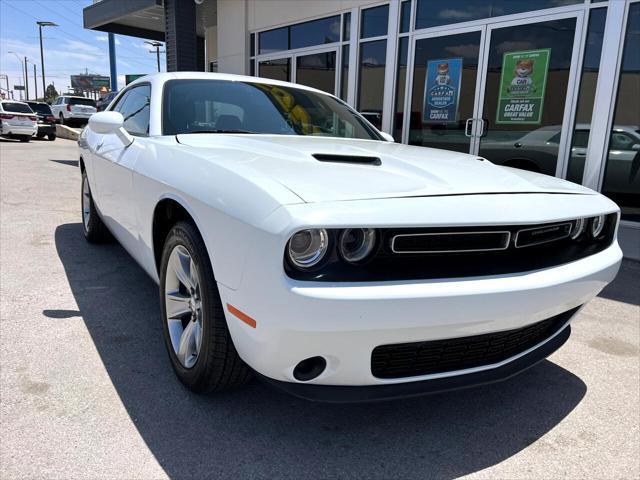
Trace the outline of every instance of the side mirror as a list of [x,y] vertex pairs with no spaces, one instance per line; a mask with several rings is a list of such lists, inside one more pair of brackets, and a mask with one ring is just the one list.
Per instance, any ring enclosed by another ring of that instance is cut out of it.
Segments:
[[632,144],[631,150],[634,151],[640,151],[640,144],[634,144],[633,146]]
[[129,146],[134,140],[132,136],[123,128],[124,118],[120,112],[108,111],[94,113],[89,119],[88,125],[90,129],[96,133],[103,134],[115,134],[121,140],[125,147]]
[[388,142],[394,143],[395,141],[394,137],[390,134],[385,132],[380,132],[381,136]]

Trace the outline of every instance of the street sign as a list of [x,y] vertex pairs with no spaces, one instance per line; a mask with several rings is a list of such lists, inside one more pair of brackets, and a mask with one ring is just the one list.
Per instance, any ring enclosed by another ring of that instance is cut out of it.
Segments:
[[21,85],[14,85],[13,89],[16,90],[24,91],[25,89],[25,87]]
[[137,79],[142,77],[146,75],[147,74],[126,74],[125,77],[125,85],[127,85]]

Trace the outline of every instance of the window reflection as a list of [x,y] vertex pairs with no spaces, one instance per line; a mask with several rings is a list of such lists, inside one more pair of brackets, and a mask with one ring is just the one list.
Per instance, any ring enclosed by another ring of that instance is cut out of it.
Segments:
[[630,4],[624,47],[614,118],[614,126],[611,134],[603,185],[603,192],[621,206],[623,220],[640,221],[640,110],[639,106],[640,92],[640,34],[640,3]]
[[387,34],[388,26],[388,21],[389,5],[382,5],[382,6],[366,9],[362,11],[361,20],[361,33],[360,38],[364,39],[379,36],[383,36]]
[[361,43],[360,48],[358,92],[358,97],[357,108],[376,128],[380,129],[382,125],[382,116],[384,92],[384,85],[386,58],[386,40],[377,40],[379,41],[365,42]]
[[333,94],[335,90],[336,56],[335,52],[322,53],[300,56],[296,57],[296,83],[305,85],[325,91],[329,93]]
[[408,37],[403,37],[399,39],[398,54],[398,63],[396,87],[395,102],[394,127],[393,134],[396,141],[401,142],[403,123],[406,80],[408,57]]
[[302,48],[309,46],[337,42],[340,38],[340,16],[335,16],[293,25],[290,28],[290,49]]
[[259,62],[259,76],[276,80],[290,81],[291,60],[288,57],[283,59],[279,59],[264,61]]
[[583,0],[417,0],[416,21],[416,28],[418,29],[463,22],[480,19],[562,6],[574,4],[583,3]]

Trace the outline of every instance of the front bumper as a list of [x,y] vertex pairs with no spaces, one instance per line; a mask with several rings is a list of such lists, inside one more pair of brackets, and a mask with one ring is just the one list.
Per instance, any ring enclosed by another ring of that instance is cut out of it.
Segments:
[[381,345],[466,337],[516,329],[566,312],[582,305],[599,293],[617,274],[623,254],[615,241],[611,246],[599,253],[578,261],[552,268],[525,273],[500,276],[405,282],[383,282],[376,284],[332,284],[294,281],[284,277],[281,281],[262,281],[258,272],[251,276],[251,281],[244,277],[242,289],[232,290],[219,283],[222,302],[235,307],[255,320],[255,329],[227,310],[227,322],[240,357],[260,374],[276,381],[300,384],[292,374],[298,362],[318,355],[326,359],[327,367],[319,376],[304,384],[343,386],[376,386],[436,380],[473,374],[498,368],[500,364],[427,375],[398,378],[378,378],[373,375],[371,367],[372,350]]
[[429,380],[415,381],[396,384],[364,386],[318,385],[299,382],[295,383],[274,380],[258,373],[258,378],[292,395],[308,400],[335,403],[364,402],[372,402],[419,396],[469,388],[504,381],[539,363],[558,349],[568,340],[571,330],[571,326],[567,325],[560,332],[538,347],[519,357],[495,368],[471,373]]

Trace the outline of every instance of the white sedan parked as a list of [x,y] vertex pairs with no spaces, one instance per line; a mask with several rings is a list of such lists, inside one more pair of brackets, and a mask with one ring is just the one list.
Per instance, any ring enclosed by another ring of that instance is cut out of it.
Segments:
[[622,256],[616,237],[620,209],[609,199],[584,187],[543,175],[494,165],[480,157],[395,143],[337,98],[303,86],[251,77],[202,73],[170,73],[147,76],[127,86],[106,111],[93,115],[79,139],[84,233],[89,242],[103,241],[112,234],[160,286],[163,333],[173,368],[183,384],[197,392],[222,390],[245,383],[252,373],[298,396],[329,401],[377,400],[450,389],[505,379],[547,357],[569,338],[571,317],[616,276]]

